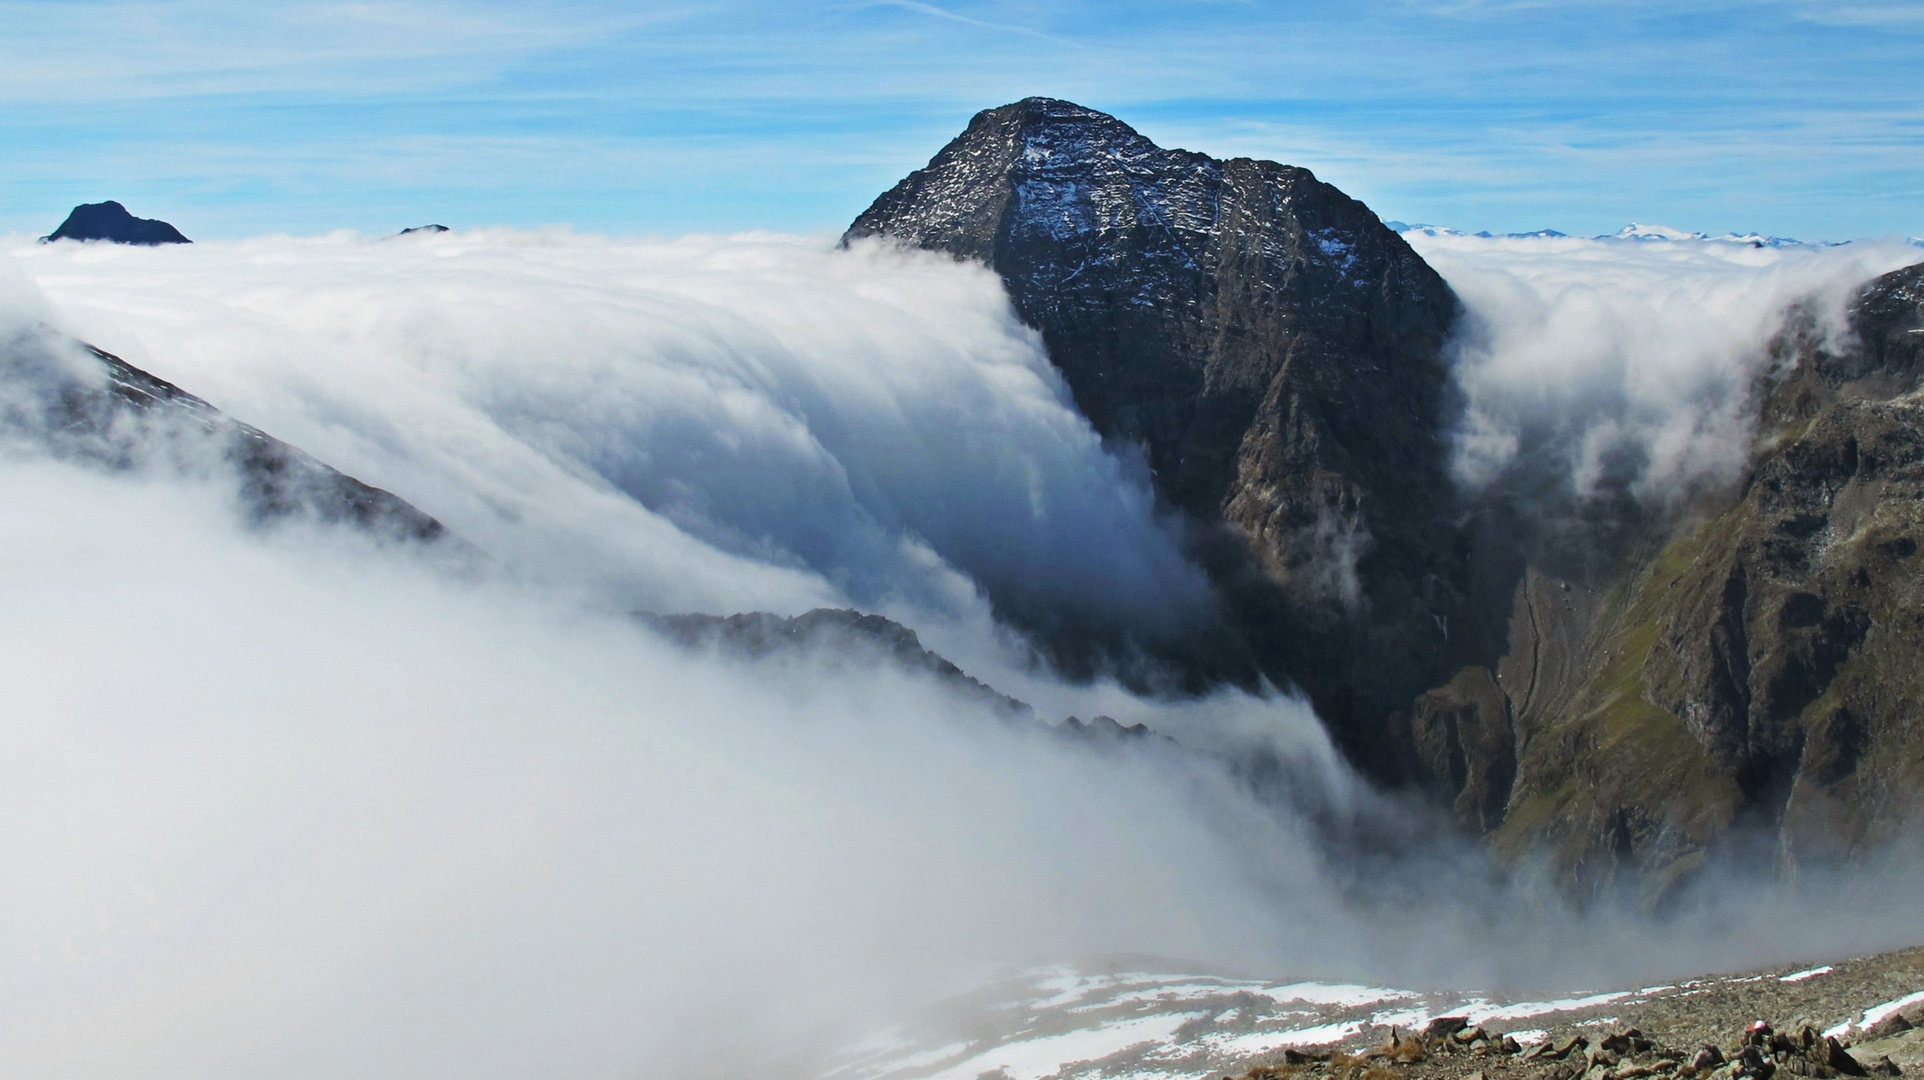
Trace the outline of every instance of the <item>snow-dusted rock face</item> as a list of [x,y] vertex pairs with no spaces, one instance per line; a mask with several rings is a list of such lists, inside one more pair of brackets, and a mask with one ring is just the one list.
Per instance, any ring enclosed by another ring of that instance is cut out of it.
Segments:
[[1442,279],[1366,207],[1296,166],[1162,149],[1110,116],[1062,101],[1034,98],[977,114],[964,133],[855,220],[847,239],[880,236],[986,263],[1004,278],[1018,313],[1038,330],[1083,412],[1106,438],[1144,447],[1160,493],[1210,531],[1231,524],[1199,547],[1235,612],[1258,667],[1301,683],[1350,745],[1374,744],[1386,711],[1434,683],[1462,589],[1440,442],[1446,373],[1438,354],[1457,304]]
[[1443,281],[1368,209],[1300,168],[1243,159],[1221,161],[1183,150],[1162,150],[1113,117],[1058,100],[1030,99],[982,113],[930,163],[878,199],[849,229],[849,237],[884,235],[984,262],[1003,275],[1020,314],[1042,332],[1086,414],[1107,435],[1144,442],[1168,494],[1195,511],[1217,510],[1235,481],[1242,437],[1280,374],[1299,380],[1314,365],[1325,388],[1388,393],[1432,414],[1443,375],[1435,350],[1453,315],[1454,300]]

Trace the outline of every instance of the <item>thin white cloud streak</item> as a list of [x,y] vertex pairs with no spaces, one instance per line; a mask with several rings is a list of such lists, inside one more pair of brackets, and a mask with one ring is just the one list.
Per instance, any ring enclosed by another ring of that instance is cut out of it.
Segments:
[[1638,242],[1567,238],[1500,238],[1412,233],[1406,236],[1455,289],[1467,311],[1453,344],[1456,381],[1465,398],[1465,416],[1454,443],[1457,476],[1477,488],[1509,472],[1522,454],[1529,468],[1558,475],[1578,498],[1594,496],[1611,458],[1635,462],[1629,490],[1653,506],[1665,506],[1694,486],[1732,481],[1748,461],[1757,403],[1752,393],[1769,360],[1767,346],[1791,304],[1809,300],[1835,329],[1851,291],[1878,274],[1920,261],[1924,251],[1895,241],[1827,247],[1759,248],[1728,242]]
[[[1903,193],[1918,171],[1914,26],[1887,25],[1856,32],[1798,21],[1799,7],[1724,4],[1678,14],[1652,5],[1599,5],[1447,18],[1397,3],[1351,6],[941,4],[952,17],[1073,37],[1075,46],[869,3],[650,5],[638,14],[560,0],[539,6],[443,3],[403,9],[413,28],[389,32],[367,15],[303,27],[301,7],[115,4],[76,18],[65,4],[0,5],[16,31],[0,44],[0,97],[12,106],[14,213],[0,227],[25,230],[80,198],[148,199],[207,208],[207,234],[376,226],[371,204],[459,206],[471,221],[603,228],[816,228],[839,223],[957,132],[973,111],[1037,93],[1073,98],[1150,128],[1173,117],[1195,150],[1303,148],[1303,160],[1391,216],[1501,229],[1541,227],[1602,231],[1635,216],[1830,238],[1919,230]],[[533,130],[566,160],[528,161],[520,140]],[[694,171],[704,197],[679,196],[657,180]],[[1284,137],[1252,141],[1228,113],[1274,125]],[[759,167],[730,170],[720,145],[747,147]]]
[[1078,42],[1019,24],[987,21],[958,14],[932,4],[919,2],[915,0],[876,0],[875,6],[896,8],[938,19],[995,32],[1035,38],[1055,44],[1073,48],[1080,47]]
[[[0,4],[12,30],[0,48],[0,94],[18,103],[175,98],[202,95],[316,92],[352,97],[441,90],[493,76],[516,61],[554,48],[579,47],[688,16],[688,8],[612,13],[574,4],[563,12],[548,4],[397,3],[333,4],[236,4],[196,3]],[[106,71],[96,61],[104,53],[118,60]],[[84,12],[86,32],[76,32],[76,10]]]
[[1804,21],[1829,25],[1863,27],[1906,27],[1924,24],[1924,10],[1914,5],[1877,4],[1873,5],[1848,5],[1840,6],[1824,5],[1808,8],[1799,15]]

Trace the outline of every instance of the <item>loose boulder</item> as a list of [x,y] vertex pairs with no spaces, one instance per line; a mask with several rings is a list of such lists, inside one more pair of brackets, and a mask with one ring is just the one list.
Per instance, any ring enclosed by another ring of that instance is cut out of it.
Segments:
[[1835,1038],[1825,1037],[1811,1049],[1810,1056],[1815,1062],[1846,1076],[1861,1077],[1869,1075],[1868,1070],[1850,1054]]

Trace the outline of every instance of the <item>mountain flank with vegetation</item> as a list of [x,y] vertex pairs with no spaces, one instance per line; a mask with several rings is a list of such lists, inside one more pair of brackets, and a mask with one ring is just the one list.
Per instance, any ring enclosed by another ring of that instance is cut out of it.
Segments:
[[1778,340],[1770,380],[1757,388],[1761,431],[1743,482],[1660,513],[1611,488],[1584,502],[1548,503],[1520,477],[1474,493],[1453,486],[1445,462],[1454,406],[1445,348],[1459,305],[1446,283],[1368,209],[1298,167],[1161,149],[1113,117],[1062,101],[1034,98],[979,113],[956,139],[857,217],[843,242],[883,238],[985,264],[1001,276],[1018,315],[1036,329],[1084,415],[1118,452],[1144,454],[1160,498],[1189,522],[1188,549],[1215,582],[1223,620],[1205,649],[1036,626],[1040,650],[1070,674],[1131,673],[1125,658],[1147,652],[1189,690],[1267,679],[1302,688],[1349,759],[1383,785],[1417,790],[1512,860],[1550,851],[1561,879],[1578,896],[1637,890],[1655,904],[1717,858],[1772,862],[1781,873],[1861,864],[1924,817],[1924,581],[1916,555],[1924,523],[1924,266],[1869,282],[1853,302],[1840,346],[1804,311]]

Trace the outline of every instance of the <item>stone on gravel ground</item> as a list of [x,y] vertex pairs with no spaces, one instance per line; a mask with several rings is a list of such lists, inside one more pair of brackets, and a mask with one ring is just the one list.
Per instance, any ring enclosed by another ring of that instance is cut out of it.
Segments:
[[1551,1035],[1528,1049],[1459,1015],[1430,1020],[1418,1033],[1406,1034],[1393,1028],[1378,1046],[1350,1051],[1285,1051],[1281,1063],[1252,1068],[1242,1080],[1784,1080],[1924,1076],[1924,1028],[1903,1015],[1874,1025],[1870,1032],[1885,1036],[1856,1045],[1799,1019],[1780,1029],[1767,1020],[1752,1020],[1693,1050],[1669,1046],[1637,1027],[1621,1024],[1591,1036],[1580,1034]]

